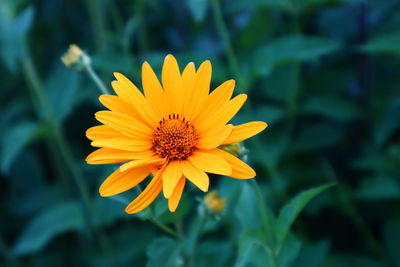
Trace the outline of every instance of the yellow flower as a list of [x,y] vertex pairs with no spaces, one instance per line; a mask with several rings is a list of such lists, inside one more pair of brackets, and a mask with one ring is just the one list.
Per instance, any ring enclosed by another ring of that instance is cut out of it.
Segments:
[[126,207],[126,213],[137,213],[151,204],[161,191],[168,200],[169,211],[175,211],[179,202],[187,179],[204,192],[208,192],[209,182],[208,172],[240,179],[253,178],[256,174],[252,168],[233,155],[217,148],[221,145],[239,142],[264,130],[268,125],[263,122],[251,122],[235,126],[227,124],[243,105],[247,97],[244,93],[231,99],[235,84],[234,80],[226,81],[210,93],[211,69],[210,61],[203,62],[196,72],[194,63],[189,63],[181,73],[177,62],[171,54],[165,58],[162,70],[162,86],[147,61],[142,65],[142,82],[144,94],[129,80],[121,73],[114,73],[117,80],[111,83],[117,95],[100,95],[99,100],[109,111],[100,111],[95,114],[96,119],[105,125],[95,126],[87,130],[86,135],[92,142],[92,146],[100,148],[89,155],[86,160],[89,164],[103,164],[124,163],[104,181],[99,190],[101,196],[111,196],[129,190],[143,181],[152,173],[153,177],[142,193]]
[[214,213],[220,213],[223,209],[225,205],[225,199],[223,198],[219,198],[216,190],[213,190],[206,194],[206,195],[204,198],[204,203],[207,209]]

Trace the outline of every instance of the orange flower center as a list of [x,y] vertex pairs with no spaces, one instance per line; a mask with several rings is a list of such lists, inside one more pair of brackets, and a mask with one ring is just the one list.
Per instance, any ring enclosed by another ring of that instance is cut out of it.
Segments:
[[185,159],[191,155],[195,149],[195,147],[199,138],[193,126],[184,118],[180,118],[178,114],[170,114],[167,118],[163,118],[160,122],[153,134],[152,149],[154,152],[162,157],[167,158],[171,160],[181,160]]

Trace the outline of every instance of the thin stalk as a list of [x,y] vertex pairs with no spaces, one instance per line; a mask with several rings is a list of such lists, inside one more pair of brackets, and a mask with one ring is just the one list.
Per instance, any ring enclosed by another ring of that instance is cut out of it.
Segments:
[[188,238],[188,242],[189,242],[188,246],[190,250],[189,253],[189,257],[188,266],[190,267],[194,266],[195,262],[197,243],[198,245],[198,240],[206,222],[209,215],[207,211],[205,213],[201,214],[196,226],[194,230],[190,235]]
[[174,237],[174,238],[179,239],[181,238],[179,234],[171,228],[164,224],[160,222],[155,218],[153,216],[149,216],[148,218],[150,222],[151,222],[156,226],[165,232],[169,234]]
[[[180,239],[181,237],[178,233],[171,228],[161,222],[157,220],[152,213],[152,211],[150,208],[148,215],[147,214],[147,219],[156,226],[165,232],[169,234],[175,238]],[[135,188],[138,194],[142,193],[142,190],[139,184]]]
[[243,79],[241,78],[239,64],[230,39],[226,24],[224,20],[219,0],[211,0],[212,8],[213,13],[218,32],[224,44],[225,49],[227,54],[228,65],[232,72],[235,76],[238,83],[238,88],[245,88]]
[[273,249],[269,251],[272,256],[274,267],[278,267],[279,265],[277,258],[276,242],[276,238],[273,229],[275,229],[274,222],[273,217],[272,219],[272,214],[269,210],[265,204],[265,202],[259,186],[255,178],[254,178],[250,180],[250,183],[254,191],[256,199],[257,205],[259,207],[259,211],[263,226],[263,230],[264,234],[269,241]]
[[106,42],[106,37],[105,24],[104,19],[105,17],[103,13],[104,9],[103,7],[104,3],[102,0],[86,0],[87,10],[88,8],[89,15],[93,30],[93,33],[96,45],[97,51],[101,51],[104,50]]
[[111,94],[110,92],[105,85],[105,84],[99,77],[92,67],[91,64],[87,64],[85,69],[87,72],[89,76],[93,81],[96,85],[102,94]]
[[112,261],[110,250],[110,247],[105,236],[93,223],[94,212],[89,195],[89,190],[83,176],[75,165],[72,154],[60,129],[59,124],[55,121],[50,104],[42,89],[42,84],[39,77],[30,55],[24,57],[22,62],[24,73],[32,91],[32,95],[37,101],[39,105],[39,109],[44,111],[42,114],[41,119],[49,123],[52,137],[62,159],[66,166],[69,170],[77,186],[85,208],[85,217],[89,228],[92,229],[95,235],[99,240],[101,248],[106,256]]
[[144,54],[147,52],[148,48],[148,37],[146,27],[146,22],[145,17],[144,19],[146,5],[147,1],[142,0],[138,0],[136,1],[135,10],[135,14],[136,18],[139,23],[138,30],[138,38],[137,36],[138,43],[138,49],[140,54]]

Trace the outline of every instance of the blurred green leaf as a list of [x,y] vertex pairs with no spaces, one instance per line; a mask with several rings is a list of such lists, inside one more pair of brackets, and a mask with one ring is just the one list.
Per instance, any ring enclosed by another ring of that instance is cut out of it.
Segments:
[[282,267],[288,267],[293,266],[293,263],[299,254],[301,247],[301,242],[293,234],[289,234],[281,248],[278,258],[279,260],[279,266]]
[[362,114],[359,108],[350,101],[333,96],[322,96],[320,97],[312,96],[308,98],[302,106],[302,112],[309,114],[313,114],[326,116],[334,119],[341,120],[352,120],[358,118]]
[[323,123],[313,124],[309,126],[304,126],[300,132],[299,132],[297,137],[292,147],[292,152],[301,152],[309,150],[319,149],[331,146],[335,144],[342,138],[344,133],[343,128],[335,126],[336,125],[324,122]]
[[285,10],[290,11],[294,8],[293,7],[290,0],[247,0],[249,1],[234,0],[226,9],[230,12],[238,12],[244,9],[255,8],[260,8],[264,7],[273,8],[277,8]]
[[177,266],[181,265],[183,259],[180,257],[181,247],[179,243],[175,240],[167,237],[162,237],[152,242],[147,251],[148,261],[146,267],[157,267],[161,266],[170,267]]
[[399,246],[400,234],[400,219],[398,218],[390,218],[390,219],[386,221],[383,229],[384,231],[384,242],[387,250],[390,255],[394,261],[395,265],[395,266],[399,267],[400,265],[400,250]]
[[40,213],[28,223],[25,229],[17,241],[13,249],[13,253],[16,255],[21,255],[33,253],[40,251],[44,247],[56,236],[67,231],[81,229],[84,223],[81,205],[76,202],[64,202],[56,205]]
[[256,197],[252,188],[247,183],[243,183],[241,193],[238,202],[236,203],[235,214],[238,220],[244,229],[260,229],[262,224],[259,214],[259,206],[258,208]]
[[51,104],[54,116],[57,121],[63,121],[69,114],[73,110],[76,103],[80,95],[78,90],[79,80],[79,74],[75,71],[64,66],[58,63],[54,71],[51,72],[45,84],[45,90],[48,96],[49,102]]
[[249,266],[249,263],[253,264],[256,266],[274,266],[273,262],[273,258],[271,254],[272,253],[268,247],[260,241],[260,237],[263,235],[262,231],[253,230],[251,231],[245,231],[240,235],[238,256],[235,263],[235,267]]
[[197,23],[202,22],[203,22],[204,19],[208,8],[209,2],[211,0],[187,0],[189,1],[185,1],[187,5],[192,16]]
[[329,252],[330,242],[326,240],[322,240],[320,241],[314,242],[310,244],[305,246],[303,245],[298,258],[295,262],[293,266],[300,267],[307,267],[311,266],[315,267],[324,266],[322,265],[328,255]]
[[372,53],[387,53],[400,54],[400,48],[398,44],[400,43],[400,32],[394,32],[390,33],[382,34],[380,35],[370,39],[367,43],[361,46],[360,47],[361,50],[365,52]]
[[0,5],[0,50],[1,56],[5,64],[10,71],[15,72],[17,68],[18,60],[26,55],[25,39],[28,32],[32,24],[33,20],[34,11],[33,7],[29,6],[22,11],[17,17],[13,18],[9,13],[7,9],[8,5]]
[[268,75],[275,66],[291,62],[298,62],[317,59],[323,55],[331,53],[339,48],[339,44],[337,41],[325,38],[312,36],[292,35],[293,36],[288,36],[278,39],[276,39],[257,49],[254,54],[253,59],[255,71],[259,74],[264,75]]
[[280,107],[269,105],[264,105],[259,108],[258,107],[255,113],[254,120],[257,120],[266,122],[270,125],[277,123],[283,119],[285,115],[285,111]]
[[379,177],[374,177],[363,179],[361,186],[356,190],[356,194],[359,198],[367,200],[379,200],[395,198],[396,199],[400,198],[400,186],[396,180],[391,177],[377,176]]
[[39,125],[33,122],[29,121],[22,121],[8,129],[3,133],[3,137],[1,141],[1,168],[2,172],[7,172],[11,166],[15,158],[36,135],[38,133]]
[[278,245],[281,247],[293,223],[299,214],[306,205],[310,201],[319,194],[325,190],[333,186],[333,184],[329,184],[317,187],[302,192],[295,197],[287,204],[282,208],[279,214],[276,225],[277,229],[277,233]]

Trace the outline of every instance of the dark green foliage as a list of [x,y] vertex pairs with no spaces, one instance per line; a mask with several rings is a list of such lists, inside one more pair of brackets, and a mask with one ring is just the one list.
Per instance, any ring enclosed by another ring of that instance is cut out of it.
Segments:
[[[400,266],[400,0],[208,0],[62,1],[2,0],[0,4],[0,74],[1,80],[0,115],[0,266],[174,266],[373,267]],[[177,211],[173,215],[168,211],[166,200],[161,196],[146,210],[136,215],[124,214],[124,208],[138,193],[136,189],[108,198],[98,197],[98,186],[116,166],[87,165],[84,159],[92,150],[84,130],[96,124],[93,113],[101,109],[97,99],[100,93],[86,73],[66,68],[59,59],[71,43],[76,43],[90,55],[94,68],[109,88],[113,72],[123,72],[140,87],[142,62],[149,61],[159,77],[164,56],[169,53],[176,55],[181,68],[192,60],[197,65],[208,58],[213,64],[212,89],[229,78],[237,81],[236,93],[247,93],[250,99],[232,123],[261,120],[270,124],[266,131],[244,143],[248,150],[245,156],[256,171],[260,192],[253,182],[211,175],[210,189],[216,189],[227,204],[221,214],[209,214],[202,203],[204,194],[188,183]]]

